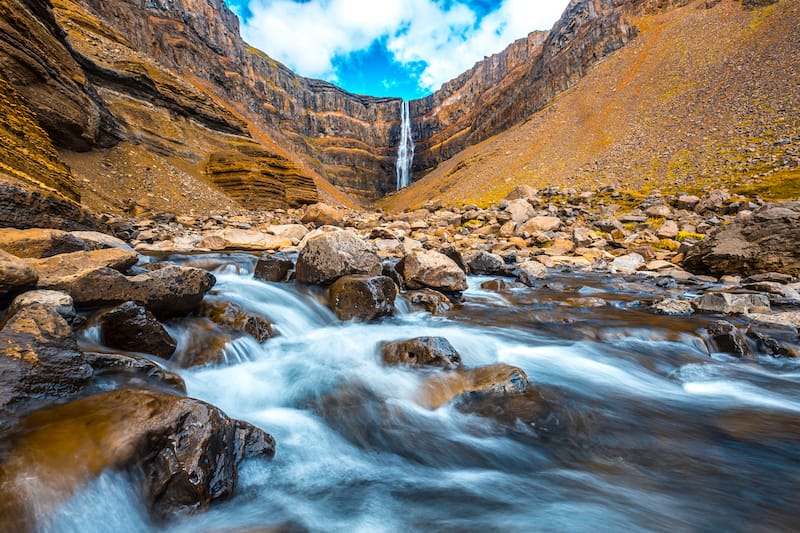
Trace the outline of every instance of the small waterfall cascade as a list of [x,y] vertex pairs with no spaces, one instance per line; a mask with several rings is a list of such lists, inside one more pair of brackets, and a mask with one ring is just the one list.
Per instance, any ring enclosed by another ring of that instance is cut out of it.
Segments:
[[402,101],[401,106],[401,135],[396,166],[396,180],[397,190],[407,187],[410,183],[410,177],[414,154],[414,144],[411,132],[410,107],[408,101]]

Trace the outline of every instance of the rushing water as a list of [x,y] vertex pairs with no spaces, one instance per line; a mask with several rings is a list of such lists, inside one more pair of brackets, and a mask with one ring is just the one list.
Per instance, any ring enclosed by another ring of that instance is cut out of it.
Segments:
[[407,101],[401,101],[401,137],[398,149],[398,155],[396,165],[396,186],[397,190],[406,187],[410,184],[410,177],[414,154],[415,147],[412,136],[410,116],[410,103]]
[[[699,333],[709,319],[657,317],[644,308],[655,297],[686,295],[685,291],[598,275],[558,274],[537,287],[489,291],[478,287],[486,278],[472,278],[459,310],[445,318],[411,311],[375,324],[340,323],[320,301],[320,294],[295,285],[263,283],[252,278],[249,260],[241,258],[217,270],[216,297],[231,300],[271,318],[281,335],[262,344],[244,337],[227,345],[227,365],[183,371],[190,395],[210,402],[273,433],[279,446],[273,462],[245,462],[235,498],[166,527],[170,532],[257,531],[278,525],[290,530],[366,532],[395,531],[577,531],[614,530],[766,531],[796,529],[800,490],[800,363],[763,357],[751,363],[720,354],[709,356]],[[522,367],[534,385],[557,407],[555,430],[543,434],[523,425],[503,425],[447,406],[430,411],[416,403],[422,372],[382,367],[378,358],[378,343],[424,335],[444,336],[459,350],[467,367],[502,362]],[[44,528],[49,531],[162,531],[166,526],[150,524],[125,475],[108,472],[66,503]]]

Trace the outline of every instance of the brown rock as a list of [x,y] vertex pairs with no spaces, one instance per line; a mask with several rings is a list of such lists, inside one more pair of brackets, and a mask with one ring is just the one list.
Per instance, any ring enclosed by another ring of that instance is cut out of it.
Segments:
[[419,289],[421,290],[410,291],[407,295],[409,302],[413,305],[421,307],[433,315],[440,315],[448,312],[453,309],[453,304],[447,296],[439,292],[432,289]]
[[74,252],[62,254],[42,259],[31,259],[26,262],[40,273],[39,288],[51,288],[57,286],[64,279],[102,267],[106,267],[122,272],[127,270],[138,262],[139,256],[136,252],[118,248],[108,248],[99,250]]
[[240,334],[248,334],[259,342],[263,342],[275,336],[271,322],[265,317],[245,309],[237,303],[221,300],[204,300],[196,312],[198,316],[207,317],[213,322],[229,332]]
[[380,275],[382,268],[377,254],[352,230],[329,232],[314,236],[308,239],[299,254],[296,266],[296,280],[311,284],[328,284],[345,275],[360,274],[373,276]]
[[425,250],[414,250],[404,258],[402,272],[406,286],[411,289],[431,288],[448,292],[459,292],[467,289],[466,275],[453,260],[438,252]]
[[437,367],[449,369],[454,369],[461,366],[461,357],[447,339],[440,337],[420,337],[403,341],[382,343],[380,347],[383,361],[385,365],[399,365],[419,368],[424,367]]
[[0,248],[18,257],[27,258],[45,258],[60,254],[88,250],[92,248],[84,241],[64,231],[51,229],[26,229],[0,228]]
[[282,248],[292,246],[292,241],[290,239],[257,231],[232,228],[227,228],[205,233],[198,247],[216,251],[230,250],[265,251],[278,250]]
[[524,371],[516,367],[504,364],[496,364],[485,367],[459,370],[437,374],[428,379],[423,386],[422,395],[420,403],[434,409],[452,401],[461,395],[478,392],[483,394],[510,395],[524,393],[528,387],[528,378]]
[[35,401],[41,402],[67,398],[76,394],[87,385],[93,373],[78,347],[69,325],[56,311],[36,302],[21,309],[7,321],[0,333],[0,413],[10,413]]
[[301,220],[304,223],[311,223],[318,227],[325,225],[341,226],[344,221],[344,212],[329,205],[322,203],[318,203],[306,207],[305,211]]
[[270,254],[260,256],[254,271],[254,278],[270,282],[283,282],[288,280],[294,267],[294,262],[287,258]]
[[505,268],[505,263],[502,258],[498,255],[483,251],[476,251],[466,255],[464,259],[470,273],[475,274],[491,275],[503,272]]
[[543,232],[554,231],[560,228],[562,222],[558,217],[546,216],[536,216],[529,219],[518,227],[516,231],[517,236],[526,233],[531,235],[537,232]]
[[38,272],[24,261],[18,257],[1,250],[0,251],[0,296],[12,293],[20,292],[26,289],[35,287],[39,277]]
[[12,495],[21,494],[16,502],[4,501],[2,510],[12,512],[19,528],[33,528],[32,514],[26,490],[32,481],[29,465],[37,465],[34,483],[38,490],[47,490],[53,505],[66,498],[82,485],[108,469],[126,469],[143,474],[143,495],[154,515],[161,518],[202,508],[233,495],[238,481],[238,463],[245,458],[270,459],[274,454],[274,441],[271,436],[251,425],[230,419],[218,409],[199,400],[145,390],[123,389],[95,395],[35,413],[22,421],[8,444],[12,451],[2,470],[4,483]]
[[683,264],[686,269],[696,273],[727,274],[742,274],[749,275],[767,272],[778,272],[795,276],[800,275],[800,234],[797,230],[800,225],[800,201],[768,204],[754,212],[751,216],[735,220],[730,224],[721,228],[694,246],[687,253]]
[[36,303],[40,304],[59,313],[63,318],[69,322],[76,317],[76,313],[73,300],[68,294],[60,291],[40,290],[35,290],[22,293],[13,300],[8,313],[9,316],[13,316],[23,308]]
[[166,391],[181,394],[186,394],[186,388],[184,380],[177,374],[166,369],[153,360],[134,354],[105,353],[95,352],[83,352],[87,362],[93,368],[95,380],[102,379],[107,380],[112,379],[117,387],[141,387],[145,385],[149,388],[155,387]]
[[213,275],[203,270],[170,265],[144,274],[128,277],[111,268],[101,267],[64,278],[50,288],[70,293],[77,305],[87,307],[101,307],[121,304],[127,301],[132,301],[144,306],[161,319],[187,314],[196,308],[216,281]]
[[107,346],[125,351],[149,353],[167,359],[173,354],[176,348],[176,342],[158,321],[153,314],[140,305],[130,301],[122,304],[101,315],[99,322],[103,341]]
[[328,293],[330,305],[337,317],[341,320],[353,320],[369,321],[381,317],[394,315],[394,302],[398,292],[397,286],[391,278],[384,276],[377,276],[351,275],[340,278],[330,286]]
[[517,280],[529,286],[534,286],[536,281],[545,278],[548,272],[546,267],[541,263],[535,260],[528,260],[518,266],[516,277]]
[[706,340],[707,345],[710,352],[721,352],[731,354],[741,358],[753,359],[753,356],[745,338],[734,325],[726,321],[716,321],[707,328],[708,336]]

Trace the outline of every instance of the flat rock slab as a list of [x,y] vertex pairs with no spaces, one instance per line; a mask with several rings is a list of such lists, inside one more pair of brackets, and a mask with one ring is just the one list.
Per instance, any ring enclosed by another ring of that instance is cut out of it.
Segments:
[[57,286],[62,279],[102,267],[107,267],[122,272],[127,270],[138,262],[139,256],[136,252],[120,248],[109,248],[91,251],[81,251],[58,255],[42,259],[28,259],[27,264],[39,272],[39,279],[38,286],[45,289]]
[[43,258],[66,253],[89,250],[93,248],[90,244],[76,236],[64,231],[52,229],[29,229],[23,230],[11,228],[0,228],[0,248],[18,257],[29,258]]
[[39,277],[37,270],[28,264],[25,260],[1,250],[0,251],[0,296],[8,294],[22,291],[26,289],[35,287],[38,281]]

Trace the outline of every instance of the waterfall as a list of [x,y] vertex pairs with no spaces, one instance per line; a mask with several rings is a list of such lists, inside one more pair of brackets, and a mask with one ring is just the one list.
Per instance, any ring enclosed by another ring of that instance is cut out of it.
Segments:
[[402,101],[401,106],[401,135],[396,166],[396,184],[398,190],[408,186],[410,182],[410,177],[414,154],[414,144],[411,132],[410,109],[408,101]]

